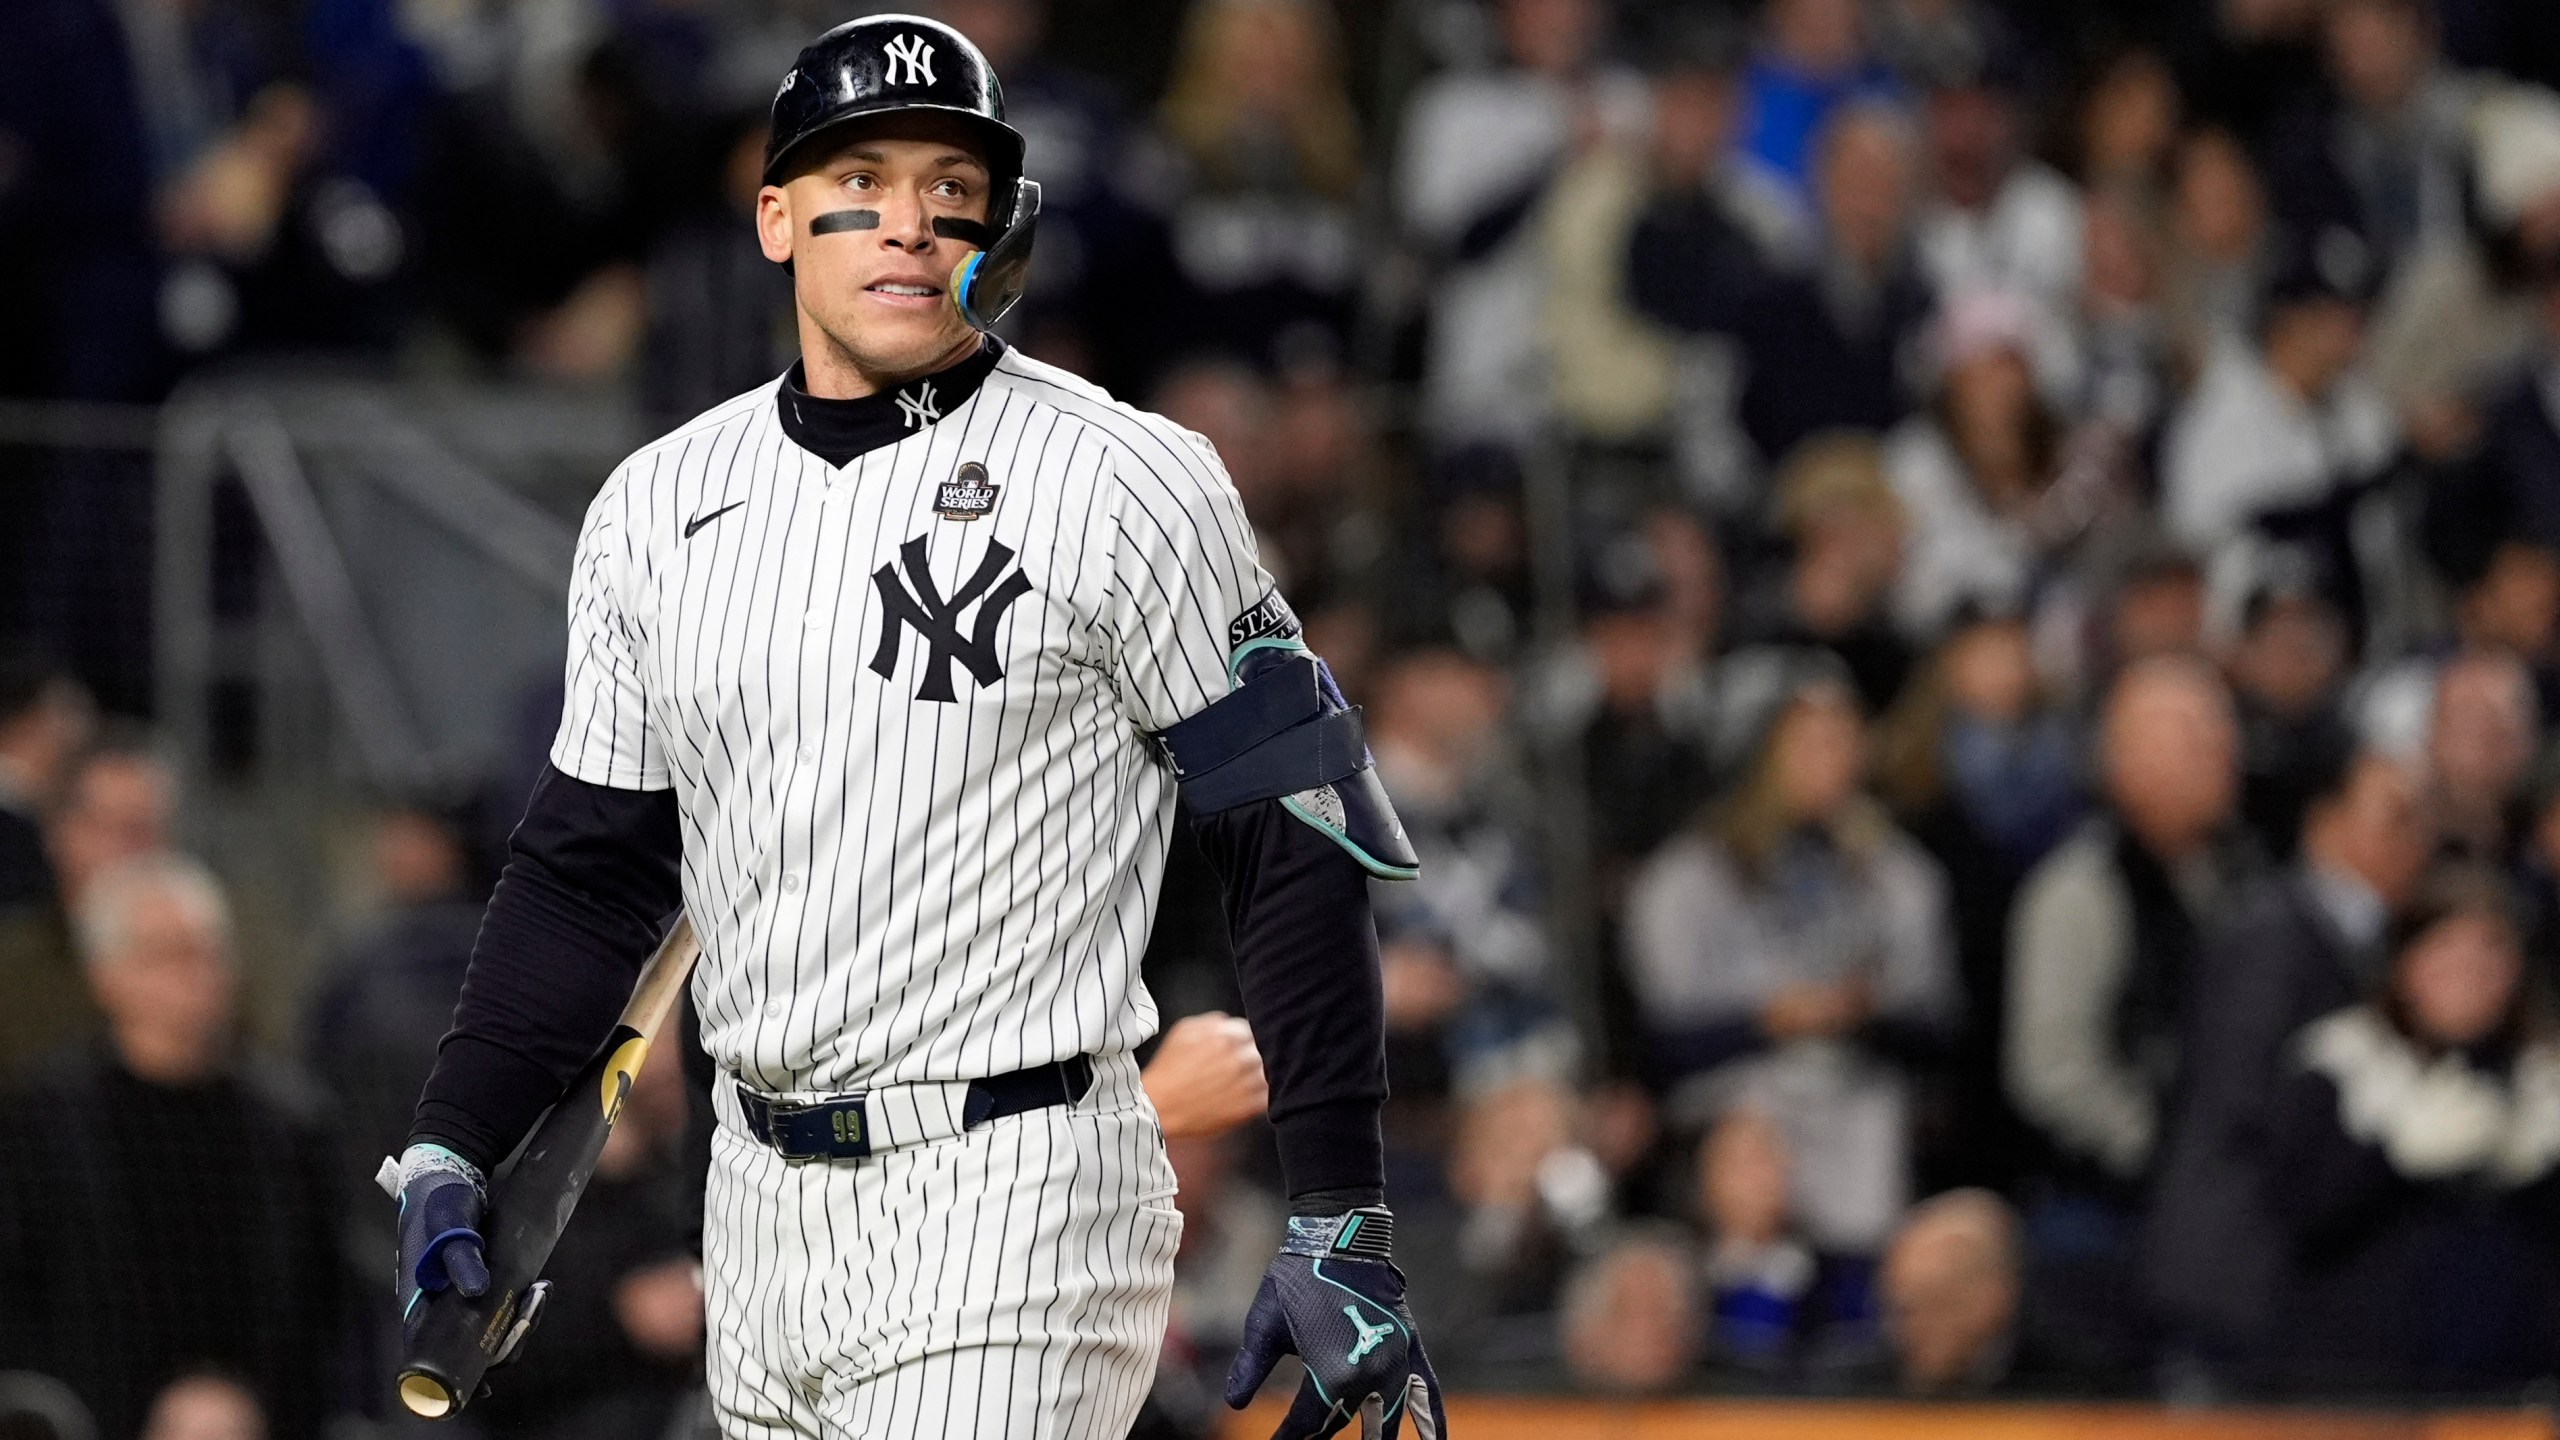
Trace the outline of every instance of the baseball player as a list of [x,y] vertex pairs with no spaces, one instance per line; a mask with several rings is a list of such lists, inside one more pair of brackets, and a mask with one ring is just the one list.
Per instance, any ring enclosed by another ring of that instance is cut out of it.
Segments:
[[667,917],[685,907],[703,946],[692,993],[719,1079],[704,1241],[709,1386],[726,1437],[1123,1437],[1149,1386],[1166,1323],[1180,1221],[1158,1124],[1130,1055],[1158,1023],[1139,977],[1179,795],[1224,880],[1242,996],[1262,1052],[1293,1220],[1254,1304],[1227,1398],[1243,1406],[1285,1352],[1307,1366],[1280,1436],[1443,1430],[1440,1396],[1405,1304],[1382,1187],[1383,1018],[1367,877],[1410,878],[1417,862],[1371,770],[1361,728],[1258,560],[1236,492],[1205,440],[1006,347],[988,331],[1022,291],[1040,198],[984,57],[943,24],[892,14],[840,25],[804,50],[776,96],[756,224],[765,254],[794,273],[801,363],[631,455],[593,500],[576,551],[564,717],[485,919],[458,1009],[398,1163],[401,1299],[487,1284],[479,1222],[487,1177],[604,1038]]

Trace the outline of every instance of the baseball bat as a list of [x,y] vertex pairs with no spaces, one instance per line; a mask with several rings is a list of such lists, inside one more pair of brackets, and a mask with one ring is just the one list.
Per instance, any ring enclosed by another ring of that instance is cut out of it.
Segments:
[[481,1227],[491,1283],[476,1299],[450,1287],[429,1296],[426,1313],[397,1378],[399,1400],[414,1415],[434,1420],[458,1414],[476,1394],[489,1365],[531,1330],[548,1290],[538,1280],[596,1167],[599,1155],[652,1045],[670,1014],[699,953],[690,918],[681,915],[639,976],[631,999],[607,1040],[537,1125],[512,1169],[494,1183]]

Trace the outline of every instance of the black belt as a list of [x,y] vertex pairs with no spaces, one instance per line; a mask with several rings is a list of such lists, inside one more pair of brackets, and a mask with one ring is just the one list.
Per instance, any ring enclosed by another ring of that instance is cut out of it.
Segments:
[[[861,1092],[810,1102],[768,1100],[739,1083],[734,1089],[748,1133],[789,1160],[852,1159],[872,1154],[872,1141]],[[1076,1057],[969,1082],[963,1108],[963,1128],[973,1128],[994,1119],[1080,1100],[1092,1086],[1093,1070],[1090,1056]]]

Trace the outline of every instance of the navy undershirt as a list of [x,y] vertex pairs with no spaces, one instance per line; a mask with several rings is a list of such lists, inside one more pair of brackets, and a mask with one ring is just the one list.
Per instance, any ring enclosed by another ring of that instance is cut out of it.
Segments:
[[1004,342],[987,334],[978,348],[950,367],[871,395],[847,399],[817,397],[807,392],[804,364],[796,362],[776,390],[776,412],[783,431],[793,442],[838,469],[861,455],[917,434],[926,425],[953,411],[973,396],[1004,353]]

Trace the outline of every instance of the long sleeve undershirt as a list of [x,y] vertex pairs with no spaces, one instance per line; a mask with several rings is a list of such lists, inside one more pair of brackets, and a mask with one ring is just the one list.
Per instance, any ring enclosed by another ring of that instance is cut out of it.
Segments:
[[[486,1171],[508,1156],[609,1033],[669,918],[680,905],[680,833],[673,791],[620,790],[579,781],[546,765],[510,846],[510,857],[482,923],[454,1021],[419,1103],[410,1139],[444,1144]],[[1196,821],[1202,847],[1223,878],[1241,992],[1265,1063],[1284,1179],[1293,1198],[1371,1204],[1384,1196],[1378,1113],[1385,1097],[1381,987],[1365,871],[1330,841],[1267,799]]]

